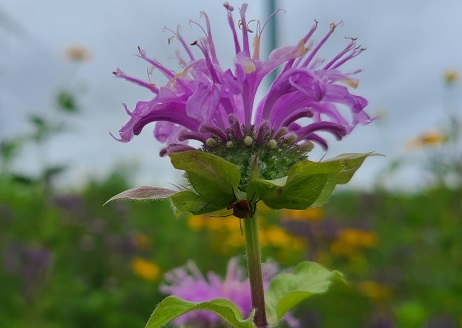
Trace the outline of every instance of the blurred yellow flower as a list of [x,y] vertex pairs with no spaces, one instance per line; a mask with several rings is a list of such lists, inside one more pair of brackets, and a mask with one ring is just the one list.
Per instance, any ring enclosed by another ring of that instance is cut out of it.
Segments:
[[139,277],[145,280],[150,281],[154,281],[159,277],[160,273],[160,269],[156,264],[152,262],[139,257],[136,258],[132,260],[132,269],[135,274]]
[[134,244],[136,248],[140,250],[144,250],[149,249],[149,248],[151,245],[151,238],[145,234],[141,233],[134,233],[136,234],[132,235],[132,243]]
[[444,74],[444,79],[447,84],[452,84],[456,82],[457,82],[458,78],[458,72],[455,70],[447,70]]
[[188,226],[192,231],[196,231],[206,229],[216,231],[231,231],[236,230],[236,227],[240,232],[239,225],[239,219],[233,216],[227,217],[213,217],[205,215],[193,215],[188,218]]
[[361,293],[369,298],[374,299],[388,299],[391,295],[391,291],[389,287],[382,285],[378,284],[377,282],[371,281],[364,281],[358,284],[358,289]]
[[319,207],[317,208],[310,208],[303,210],[283,210],[281,211],[281,215],[282,219],[293,220],[319,221],[320,220],[324,217],[324,209]]
[[444,144],[447,140],[447,136],[446,135],[442,133],[437,131],[435,131],[431,132],[425,133],[415,138],[414,138],[407,142],[406,147],[406,148],[411,149],[418,149],[437,146]]
[[77,45],[72,45],[74,46],[69,46],[65,51],[65,57],[68,61],[75,62],[79,62],[88,61],[91,57],[90,52],[85,47]]
[[378,237],[375,233],[367,231],[355,229],[344,229],[340,234],[338,238],[330,247],[331,252],[335,255],[340,256],[345,256],[349,257],[353,256],[358,253],[362,249],[370,249],[375,248],[378,244]]
[[262,247],[276,247],[288,249],[293,250],[302,250],[305,248],[305,244],[302,238],[293,236],[286,232],[283,228],[276,226],[272,226],[265,229],[261,229],[260,234],[260,243]]
[[230,231],[225,234],[215,235],[212,239],[213,250],[218,254],[223,255],[229,256],[230,255],[235,254],[236,249],[243,248],[245,244],[245,240],[241,233],[238,227],[236,231]]

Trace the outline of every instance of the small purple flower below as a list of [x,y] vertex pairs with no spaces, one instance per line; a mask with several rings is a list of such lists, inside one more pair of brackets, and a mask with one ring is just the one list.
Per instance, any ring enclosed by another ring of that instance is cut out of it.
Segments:
[[[161,286],[161,291],[166,294],[172,294],[184,300],[194,302],[203,302],[212,300],[218,298],[223,298],[228,299],[235,303],[246,318],[251,313],[252,309],[249,281],[245,275],[243,270],[238,264],[238,257],[230,258],[224,280],[216,274],[210,271],[205,278],[197,267],[194,262],[190,261],[183,267],[177,268],[165,274],[165,278],[168,284]],[[200,327],[214,327],[221,322],[219,316],[210,311],[203,311],[199,310],[186,313],[173,322],[178,326],[188,324]],[[276,263],[270,262],[262,265],[264,288],[266,290],[272,277],[278,273],[279,269]],[[284,318],[287,324],[291,327],[299,327],[299,322],[289,313]]]
[[[148,57],[143,49],[139,49],[139,56],[164,75],[168,81],[164,86],[158,86],[127,75],[118,68],[114,75],[146,88],[154,94],[154,99],[146,101],[139,101],[132,112],[123,104],[131,119],[120,129],[117,141],[128,142],[149,123],[156,122],[154,137],[167,146],[161,150],[161,155],[195,149],[187,143],[192,140],[199,141],[203,150],[214,152],[212,148],[221,147],[225,149],[237,146],[275,149],[284,146],[297,146],[314,142],[327,149],[327,142],[320,132],[332,133],[339,140],[351,132],[357,124],[367,125],[372,120],[364,110],[368,103],[365,98],[351,94],[347,87],[357,88],[358,80],[353,77],[359,70],[345,74],[339,70],[342,65],[362,52],[362,48],[356,46],[355,39],[351,39],[346,47],[330,60],[326,62],[316,56],[338,25],[332,24],[327,34],[317,43],[311,39],[317,28],[317,21],[310,30],[296,45],[279,47],[270,54],[268,61],[260,60],[260,41],[264,27],[257,21],[248,21],[245,14],[248,4],[243,4],[239,11],[239,18],[236,24],[233,15],[234,7],[225,3],[235,54],[233,69],[223,69],[219,62],[208,16],[203,11],[201,15],[205,21],[205,27],[192,20],[190,25],[197,25],[203,32],[203,36],[191,43],[185,41],[178,26],[176,31],[168,29],[183,47],[184,55],[177,55],[182,71],[177,73],[165,67],[159,62]],[[261,102],[255,102],[257,90],[264,77],[280,66],[280,72]],[[250,37],[254,31],[252,47]],[[199,56],[193,52],[193,48],[198,50]],[[248,27],[255,22],[255,28]]]

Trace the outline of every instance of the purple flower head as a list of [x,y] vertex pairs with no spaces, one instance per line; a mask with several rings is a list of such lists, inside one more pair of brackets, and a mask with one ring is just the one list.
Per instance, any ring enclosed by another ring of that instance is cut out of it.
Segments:
[[[119,141],[128,142],[148,124],[155,121],[154,137],[167,146],[159,152],[162,156],[195,148],[187,144],[192,140],[200,142],[202,151],[210,152],[236,164],[244,171],[248,166],[249,158],[258,153],[261,161],[274,166],[287,168],[306,157],[314,142],[327,150],[328,144],[322,133],[331,133],[339,140],[351,132],[357,124],[367,124],[372,120],[364,110],[368,102],[365,98],[351,94],[348,87],[357,87],[358,81],[353,77],[358,71],[343,74],[339,69],[342,65],[362,52],[362,48],[357,46],[354,39],[350,39],[346,47],[330,60],[325,61],[317,57],[318,52],[339,25],[331,24],[328,32],[318,43],[311,40],[318,26],[317,21],[309,31],[296,45],[279,47],[271,52],[267,61],[260,59],[260,43],[264,26],[254,20],[250,21],[246,18],[247,3],[237,10],[238,20],[233,17],[234,7],[225,3],[235,56],[233,67],[225,69],[220,65],[209,19],[205,12],[200,14],[206,23],[202,25],[192,20],[189,24],[198,26],[203,33],[202,37],[189,43],[183,38],[179,26],[176,31],[165,28],[180,42],[184,54],[176,54],[183,71],[175,72],[166,68],[159,62],[148,57],[143,49],[139,49],[139,56],[155,69],[161,72],[168,80],[165,85],[159,86],[128,76],[119,69],[113,75],[144,87],[154,94],[153,100],[139,101],[132,112],[124,105],[130,119],[119,131]],[[256,94],[263,78],[280,66],[281,71],[261,101],[256,102]],[[272,174],[269,168],[267,173],[261,169],[261,178],[272,179],[284,176],[288,171]]]
[[[168,284],[160,287],[161,291],[166,294],[171,294],[192,302],[203,302],[212,300],[218,298],[223,298],[228,299],[235,303],[246,318],[251,313],[252,309],[249,281],[245,275],[243,270],[238,264],[238,260],[235,256],[228,263],[226,275],[224,280],[214,273],[210,271],[205,278],[194,263],[190,261],[183,267],[177,268],[165,274],[165,278]],[[175,319],[174,323],[179,326],[187,324],[203,327],[216,326],[222,322],[218,315],[210,311],[204,311],[201,310],[189,312]],[[264,287],[265,291],[269,287],[269,282],[280,270],[275,262],[270,262],[262,265]],[[298,321],[293,318],[290,313],[284,317],[287,324],[291,327],[298,327]]]

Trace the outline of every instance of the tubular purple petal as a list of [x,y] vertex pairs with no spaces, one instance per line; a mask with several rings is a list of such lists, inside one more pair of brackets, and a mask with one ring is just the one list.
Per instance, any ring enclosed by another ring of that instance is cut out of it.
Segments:
[[244,136],[241,126],[238,119],[234,114],[230,114],[228,117],[229,121],[231,125],[232,130],[235,138],[239,140],[243,140]]
[[245,14],[248,5],[245,2],[240,9],[240,25],[242,33],[243,52],[246,56],[250,58],[251,56],[249,41],[248,30]]
[[329,132],[335,135],[339,140],[347,134],[346,129],[342,126],[335,123],[329,122],[316,122],[306,126],[305,126],[296,131],[297,137],[297,141],[303,140],[312,133],[318,131],[322,131]]
[[199,128],[199,132],[204,133],[210,133],[219,138],[223,141],[225,142],[229,139],[228,138],[225,132],[224,132],[219,128],[215,126],[208,124],[201,124]]
[[316,134],[314,133],[312,133],[308,135],[304,138],[307,140],[313,141],[319,144],[325,150],[329,149],[328,148],[328,144],[326,140],[320,137]]
[[305,117],[311,117],[314,115],[313,114],[312,110],[303,108],[304,109],[299,109],[294,111],[285,117],[283,121],[280,124],[280,126],[287,126],[299,119]]
[[269,122],[265,121],[260,125],[258,129],[257,134],[255,141],[256,144],[262,144],[267,136],[269,136],[271,130],[271,126]]
[[195,148],[188,145],[180,144],[171,144],[167,147],[162,149],[159,153],[160,156],[163,157],[169,154],[187,151],[196,150]]
[[228,23],[232,32],[234,42],[235,52],[236,54],[240,52],[242,50],[241,49],[238,38],[236,29],[235,28],[234,21],[232,15],[232,11],[235,9],[227,3],[224,4],[224,5],[227,10],[228,14]]
[[206,22],[207,32],[207,36],[208,42],[210,46],[210,52],[213,63],[219,65],[219,62],[217,57],[211,30],[210,21],[207,14],[205,12],[201,12],[201,15],[205,18]]
[[154,134],[155,138],[161,142],[166,143],[176,143],[179,138],[180,133],[183,131],[184,127],[173,124],[169,122],[168,122],[161,121],[157,122],[155,127]]
[[179,141],[194,140],[200,141],[201,142],[205,144],[207,137],[205,137],[203,133],[200,133],[187,130],[184,130],[179,134],[178,139]]
[[277,140],[276,141],[280,139],[285,135],[287,134],[289,130],[288,129],[287,127],[283,127],[276,131],[277,132],[273,135],[273,139]]

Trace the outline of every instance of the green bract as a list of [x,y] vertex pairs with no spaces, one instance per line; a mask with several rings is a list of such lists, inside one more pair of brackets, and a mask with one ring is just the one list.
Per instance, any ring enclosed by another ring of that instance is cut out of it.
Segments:
[[[245,199],[255,202],[261,200],[269,207],[273,209],[296,209],[301,210],[322,205],[330,196],[336,185],[347,183],[367,157],[377,155],[372,153],[360,154],[344,154],[322,162],[314,162],[307,160],[300,161],[291,166],[286,176],[273,180],[268,180],[257,178],[250,180],[247,190],[240,190],[241,173],[238,167],[220,157],[206,152],[193,150],[170,154],[171,162],[175,168],[185,171],[185,175],[190,185],[189,189],[177,191],[161,188],[143,186],[125,191],[113,197],[109,201],[120,199],[150,200],[170,198],[179,210],[197,214],[208,213],[227,208],[229,204],[239,199]],[[260,158],[256,156],[257,167],[261,167]]]
[[219,210],[225,208],[234,198],[233,194],[237,191],[241,175],[237,166],[217,156],[201,151],[187,151],[185,152],[170,154],[172,165],[177,169],[185,171],[188,180],[193,190],[182,191],[172,196],[172,201],[177,208],[182,211],[187,211],[196,214],[207,213]]
[[301,161],[293,165],[290,169],[287,176],[276,180],[269,180],[255,179],[250,182],[247,192],[247,198],[252,197],[254,194],[256,199],[262,199],[267,206],[273,209],[292,209],[301,210],[311,207],[316,207],[325,203],[337,184],[343,184],[347,183],[368,156],[377,155],[372,153],[360,154],[344,154],[323,162],[312,162],[307,160]]

